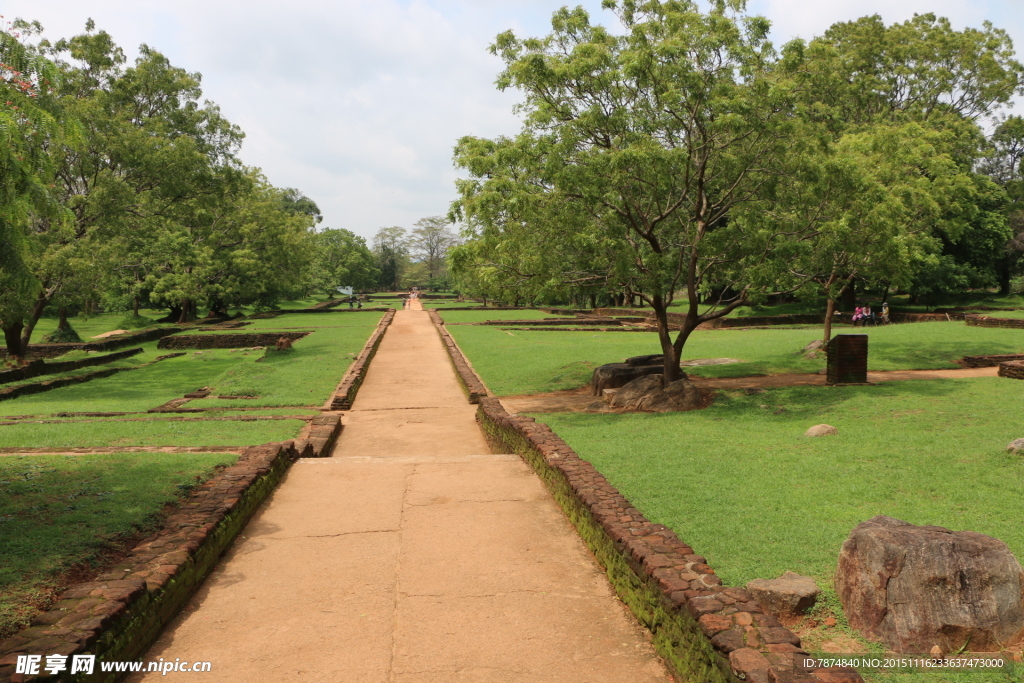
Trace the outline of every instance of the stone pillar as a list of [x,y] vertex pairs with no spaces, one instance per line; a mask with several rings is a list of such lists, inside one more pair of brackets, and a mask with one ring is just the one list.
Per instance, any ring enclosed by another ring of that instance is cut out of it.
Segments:
[[868,334],[845,334],[836,336],[828,343],[827,385],[856,383],[867,383]]

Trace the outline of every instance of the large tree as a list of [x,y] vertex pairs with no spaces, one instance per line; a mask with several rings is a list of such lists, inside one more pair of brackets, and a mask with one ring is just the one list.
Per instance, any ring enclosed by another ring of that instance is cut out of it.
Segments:
[[[877,15],[835,24],[813,41],[794,40],[785,46],[777,74],[791,83],[804,135],[818,144],[793,150],[804,156],[796,165],[804,170],[782,188],[766,220],[813,228],[814,240],[806,243],[802,259],[795,259],[790,272],[815,284],[815,294],[824,293],[829,303],[824,331],[827,341],[835,300],[858,279],[904,286],[909,289],[980,281],[967,275],[977,271],[982,242],[998,241],[1006,232],[1005,221],[999,220],[998,192],[973,172],[985,142],[978,121],[994,112],[1020,91],[1024,69],[1013,57],[1012,45],[1006,33],[986,23],[983,29],[953,30],[948,20],[928,13],[887,27]],[[967,242],[978,243],[974,249],[957,248]]]
[[415,223],[410,235],[410,244],[412,257],[425,265],[429,280],[436,281],[442,277],[446,269],[446,259],[449,249],[457,243],[457,236],[448,226],[448,219],[443,216],[432,216],[421,219]]
[[347,230],[341,229],[325,229],[312,236],[314,248],[313,266],[311,270],[311,284],[314,288],[331,296],[337,296],[337,287],[350,286],[358,290],[376,286],[379,274],[376,259],[365,243],[365,239]]
[[[745,203],[758,202],[781,177],[787,146],[794,144],[790,94],[771,74],[774,53],[766,39],[768,21],[742,15],[743,2],[720,0],[706,14],[689,0],[607,2],[627,30],[620,36],[592,24],[584,9],[561,9],[552,19],[553,33],[542,39],[520,39],[510,32],[500,35],[492,49],[507,65],[497,83],[523,91],[524,130],[513,139],[483,140],[463,137],[456,150],[456,162],[472,176],[459,184],[461,203],[455,208],[496,247],[546,252],[541,258],[525,259],[521,277],[538,280],[604,276],[613,289],[638,294],[655,312],[664,360],[663,383],[684,377],[679,364],[688,337],[699,324],[719,317],[773,289],[784,243],[797,237],[758,223],[731,220],[730,213]],[[602,260],[582,274],[572,260],[561,258],[575,244],[587,244]],[[681,289],[683,321],[673,339],[668,318],[669,307]],[[701,307],[701,298],[711,294],[712,306]],[[560,264],[570,264],[570,271],[559,272]]]
[[378,277],[378,286],[387,290],[396,291],[400,288],[401,278],[408,265],[409,245],[408,234],[404,228],[397,226],[379,228],[373,239],[373,252],[377,259]]

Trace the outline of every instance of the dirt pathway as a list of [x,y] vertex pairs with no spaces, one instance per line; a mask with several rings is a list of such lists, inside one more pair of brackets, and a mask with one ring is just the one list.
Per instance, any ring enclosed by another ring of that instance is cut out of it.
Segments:
[[[502,404],[511,413],[584,412],[598,399],[591,395],[589,386],[574,389],[538,394],[501,397]],[[690,377],[698,387],[705,390],[733,390],[788,387],[793,386],[826,386],[826,376],[819,374],[780,374],[776,375],[733,378],[706,378],[695,376]],[[875,383],[893,381],[916,380],[951,379],[998,376],[998,367],[981,368],[868,372],[868,382]]]
[[[671,680],[644,632],[615,598],[604,576],[537,477],[517,456],[490,454],[426,312],[399,310],[370,368],[332,458],[299,461],[180,616],[168,628],[144,659],[211,661],[217,681],[321,681],[325,683],[598,681],[639,683]],[[165,680],[184,680],[190,675],[170,673]],[[131,681],[164,680],[151,673]]]

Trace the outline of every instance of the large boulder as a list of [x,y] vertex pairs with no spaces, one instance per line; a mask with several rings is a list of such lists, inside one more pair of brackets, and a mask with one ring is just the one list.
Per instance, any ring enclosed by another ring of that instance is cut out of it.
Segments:
[[784,619],[802,616],[814,605],[821,591],[812,578],[787,571],[780,578],[772,580],[757,579],[747,583],[746,587],[765,611],[774,616]]
[[870,638],[881,640],[894,652],[929,652],[935,646],[948,653],[966,646],[973,652],[997,651],[1024,634],[1024,577],[1020,564],[1001,541],[979,533],[967,531],[954,532],[938,526],[918,526],[880,514],[856,527],[842,546],[834,584],[850,625]]
[[699,407],[702,403],[700,392],[692,382],[686,379],[681,379],[671,383],[666,387],[662,387],[662,374],[650,374],[635,379],[618,389],[608,402],[612,407],[633,410],[656,412],[666,412],[688,410]]
[[602,396],[605,389],[622,387],[632,381],[643,376],[663,373],[663,367],[660,363],[648,365],[630,364],[628,358],[626,363],[613,363],[600,366],[593,371],[591,383],[591,391],[593,396]]

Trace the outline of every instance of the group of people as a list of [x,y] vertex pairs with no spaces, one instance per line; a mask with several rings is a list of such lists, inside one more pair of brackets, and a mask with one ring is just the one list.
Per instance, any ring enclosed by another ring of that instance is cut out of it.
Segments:
[[412,306],[412,301],[419,298],[419,289],[415,287],[404,297],[403,306],[404,309],[410,309]]
[[873,312],[870,306],[856,307],[852,319],[853,325],[860,325],[864,326],[868,325],[887,324],[891,322],[889,316],[889,307],[887,302],[882,304],[881,314],[878,315]]

